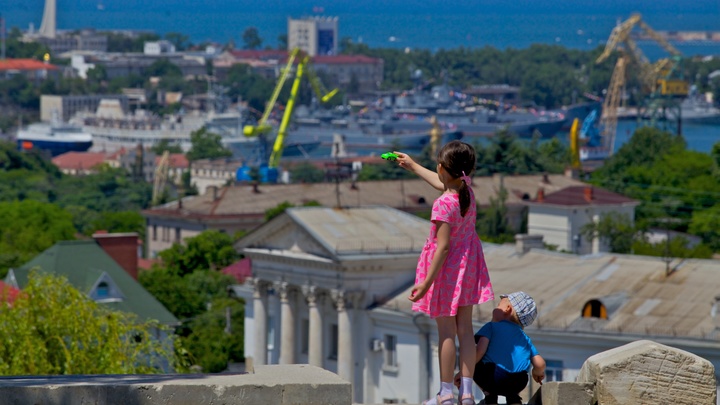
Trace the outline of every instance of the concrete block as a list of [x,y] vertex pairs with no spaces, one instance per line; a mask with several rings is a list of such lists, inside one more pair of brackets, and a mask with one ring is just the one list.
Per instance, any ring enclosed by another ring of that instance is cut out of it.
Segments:
[[576,381],[595,384],[595,400],[602,405],[643,404],[716,404],[716,383],[713,365],[707,360],[688,352],[647,340],[640,340],[590,357],[583,365]]
[[549,382],[542,385],[538,391],[533,396],[528,403],[530,405],[564,405],[568,404],[577,405],[594,405],[593,396],[594,385],[589,383],[561,382]]
[[8,377],[0,378],[0,405],[32,404],[37,405],[196,405],[201,404],[224,405],[269,403],[287,405],[306,404],[310,405],[329,404],[351,405],[352,401],[351,384],[335,374],[323,369],[307,365],[285,365],[281,366],[257,366],[254,373],[244,374],[119,375]]

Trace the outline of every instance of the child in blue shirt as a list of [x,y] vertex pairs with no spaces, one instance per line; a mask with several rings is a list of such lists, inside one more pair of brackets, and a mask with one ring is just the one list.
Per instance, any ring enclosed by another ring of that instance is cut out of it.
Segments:
[[[492,322],[486,323],[475,335],[476,345],[476,364],[472,380],[485,392],[485,405],[498,404],[498,395],[505,396],[507,404],[521,404],[522,400],[519,394],[526,386],[528,382],[528,370],[532,364],[532,378],[541,385],[545,375],[545,361],[539,354],[529,338],[524,332],[523,328],[532,324],[538,314],[534,300],[524,292],[515,292],[507,295],[501,295],[501,301],[493,311]],[[456,376],[456,386],[458,381]]]

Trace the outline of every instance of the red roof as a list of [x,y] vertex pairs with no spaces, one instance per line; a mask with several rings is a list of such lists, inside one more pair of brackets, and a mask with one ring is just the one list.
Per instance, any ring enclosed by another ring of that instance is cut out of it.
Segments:
[[251,262],[251,258],[244,258],[233,264],[225,268],[220,271],[224,274],[232,276],[241,284],[244,283],[245,279],[252,275],[251,268],[252,270]]
[[230,50],[229,53],[235,57],[239,59],[268,59],[273,58],[286,59],[288,56],[288,52],[285,50],[279,50],[276,49],[272,50]]
[[539,192],[538,196],[532,202],[532,203],[553,205],[568,206],[613,205],[638,204],[636,200],[624,196],[601,188],[590,186],[571,186],[547,195],[543,195]]
[[381,63],[381,59],[375,58],[370,57],[365,55],[319,55],[312,58],[314,64],[325,64],[327,65],[332,64],[376,64]]
[[[174,154],[169,154],[169,167],[174,168],[185,169],[189,168],[189,162],[187,158],[184,154],[180,153]],[[156,167],[158,165],[161,158],[161,156],[157,156],[155,160]]]
[[151,270],[153,265],[153,264],[160,263],[160,259],[152,259],[138,258],[138,269],[143,270]]
[[5,283],[0,280],[0,301],[8,302],[9,303],[13,303],[17,298],[20,293],[20,290]]
[[100,164],[104,163],[107,155],[102,152],[67,152],[52,159],[52,161],[58,168],[68,170],[86,170],[91,169]]
[[0,59],[0,71],[21,70],[19,71],[38,70],[56,70],[59,68],[57,66],[33,59]]

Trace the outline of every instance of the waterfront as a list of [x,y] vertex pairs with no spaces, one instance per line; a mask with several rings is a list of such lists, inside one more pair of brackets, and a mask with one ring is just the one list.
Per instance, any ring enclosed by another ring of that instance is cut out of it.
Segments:
[[[418,48],[434,50],[467,47],[526,48],[535,43],[556,44],[575,49],[590,50],[604,44],[618,19],[625,19],[633,12],[640,11],[646,21],[658,30],[720,30],[720,10],[718,3],[705,0],[683,5],[683,13],[678,13],[669,1],[638,1],[631,4],[606,4],[600,6],[588,1],[560,2],[551,7],[544,3],[536,4],[525,0],[508,4],[480,0],[475,2],[452,1],[443,6],[430,2],[424,5],[402,1],[391,4],[376,1],[360,4],[340,1],[316,9],[326,15],[338,16],[341,24],[340,35],[373,47]],[[58,16],[58,28],[63,29],[78,29],[92,27],[99,30],[127,29],[153,30],[159,33],[180,32],[196,43],[211,41],[226,43],[230,40],[240,44],[242,31],[249,26],[257,27],[265,45],[277,47],[279,37],[287,31],[287,18],[313,14],[313,3],[305,1],[252,3],[245,1],[234,2],[219,0],[205,4],[168,0],[160,2],[127,1],[123,2],[104,1],[102,9],[97,8],[98,0],[75,0],[64,5]],[[37,30],[41,21],[43,0],[30,0],[23,2],[0,0],[0,7],[9,27],[27,28],[31,22]],[[675,44],[684,55],[720,55],[720,42],[687,42]],[[660,47],[641,41],[641,46],[651,60],[666,55]]]

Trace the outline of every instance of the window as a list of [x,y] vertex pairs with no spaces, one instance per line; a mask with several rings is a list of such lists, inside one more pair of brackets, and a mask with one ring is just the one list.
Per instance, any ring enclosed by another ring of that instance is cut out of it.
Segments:
[[110,289],[108,283],[104,282],[99,283],[96,289],[95,294],[98,300],[99,299],[104,299],[109,297],[110,293]]
[[157,240],[157,225],[153,225],[152,232],[152,240],[155,241]]
[[338,354],[338,324],[332,324],[330,330],[330,351],[328,355],[328,359],[337,360]]
[[180,243],[181,241],[181,228],[177,227],[175,229],[175,242]]
[[560,360],[546,360],[546,367],[545,374],[546,378],[544,382],[563,381],[563,362]]
[[309,319],[302,319],[301,324],[301,337],[300,335],[301,341],[301,351],[300,349],[301,354],[309,354]]
[[600,301],[596,300],[590,300],[584,305],[582,313],[582,317],[588,317],[604,319],[608,319],[607,311],[604,305]]
[[397,354],[396,349],[397,337],[394,335],[385,335],[384,340],[384,367],[397,367]]

